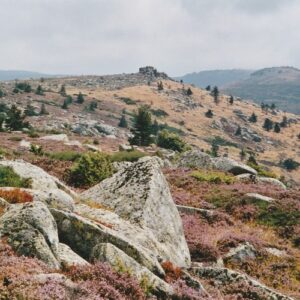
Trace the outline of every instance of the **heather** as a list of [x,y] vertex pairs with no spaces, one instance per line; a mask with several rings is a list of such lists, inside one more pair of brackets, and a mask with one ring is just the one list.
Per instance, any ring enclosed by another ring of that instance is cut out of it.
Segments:
[[[181,213],[186,238],[193,261],[209,266],[225,256],[230,250],[247,243],[255,247],[255,259],[249,259],[240,261],[232,259],[223,259],[225,267],[243,272],[249,275],[270,287],[290,295],[299,297],[300,291],[300,253],[299,248],[300,242],[299,238],[300,228],[300,191],[295,189],[283,190],[279,188],[264,184],[237,182],[226,183],[219,180],[199,180],[194,174],[208,174],[201,170],[195,171],[187,169],[167,169],[165,173],[169,182],[174,201],[178,204],[203,209],[202,213],[189,214]],[[203,283],[208,292],[216,299],[252,299],[251,287],[242,284],[243,286],[232,283],[216,287],[208,280],[204,280]],[[271,203],[246,197],[246,193],[257,193],[275,199]],[[269,248],[278,250],[282,255],[277,256],[267,251]]]

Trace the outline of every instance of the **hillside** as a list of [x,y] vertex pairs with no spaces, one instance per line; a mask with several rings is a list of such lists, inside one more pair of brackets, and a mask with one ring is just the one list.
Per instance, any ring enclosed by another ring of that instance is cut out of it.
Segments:
[[245,79],[248,79],[253,71],[251,70],[235,69],[230,70],[213,70],[197,72],[187,74],[181,77],[176,77],[177,80],[182,80],[187,83],[193,84],[201,88],[205,88],[209,85],[222,87]]
[[[0,101],[1,138],[0,155],[0,298],[40,300],[49,298],[66,300],[123,299],[195,300],[202,299],[226,300],[253,299],[300,300],[300,174],[299,170],[300,142],[300,116],[275,109],[263,109],[255,103],[234,99],[232,104],[228,96],[220,95],[217,102],[208,91],[175,81],[152,67],[143,67],[137,73],[100,76],[82,76],[0,83],[1,96]],[[129,145],[135,112],[143,105],[147,105],[156,127],[175,133],[177,143],[184,146],[181,152],[170,149],[170,140],[166,140],[162,148],[154,143],[146,146]],[[264,130],[263,125],[267,117],[275,123],[281,123],[279,132]],[[11,130],[20,120],[21,110],[28,114],[18,130]],[[282,162],[295,162],[294,168],[288,171]],[[119,127],[122,116],[130,126]],[[249,118],[254,112],[257,118],[256,122],[250,122]],[[209,109],[213,115],[207,117]]]
[[43,74],[38,72],[27,71],[15,70],[0,70],[0,81],[14,80],[16,79],[21,80],[34,78],[32,79],[38,79],[42,77],[52,77],[56,75]]
[[275,67],[271,68],[266,68],[253,72],[244,70],[205,71],[198,73],[189,74],[180,78],[187,82],[203,88],[209,85],[213,86],[216,85],[225,93],[229,95],[231,94],[242,99],[251,100],[259,104],[263,102],[269,104],[274,103],[282,110],[300,114],[300,106],[299,102],[300,92],[300,70],[292,67]]
[[253,73],[248,79],[223,87],[224,92],[233,94],[244,99],[252,99],[257,103],[263,102],[268,104],[275,103],[280,109],[300,114],[300,104],[299,100],[300,96],[300,70],[295,68],[287,67],[280,67],[278,68],[267,68]]

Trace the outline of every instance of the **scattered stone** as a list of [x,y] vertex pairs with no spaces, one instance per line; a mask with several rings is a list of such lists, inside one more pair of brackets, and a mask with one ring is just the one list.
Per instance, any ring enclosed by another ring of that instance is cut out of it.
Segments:
[[256,258],[256,253],[257,253],[256,249],[249,243],[247,242],[244,244],[240,245],[237,247],[230,250],[223,258],[224,261],[228,261],[228,260],[236,262],[244,262],[248,260],[252,260]]
[[23,149],[26,149],[27,150],[31,148],[31,143],[25,140],[21,140],[19,144],[19,147]]
[[284,250],[280,250],[276,248],[268,247],[264,249],[270,254],[277,257],[286,257],[288,256],[286,251]]
[[76,265],[88,265],[89,263],[77,254],[68,246],[62,243],[59,243],[58,248],[57,257],[59,261],[63,267],[68,267]]
[[250,167],[244,164],[238,162],[232,159],[223,157],[221,158],[217,158],[213,159],[213,162],[216,169],[226,172],[229,172],[235,175],[238,175],[246,173],[257,175],[257,171]]
[[65,134],[57,134],[55,135],[44,136],[39,139],[44,140],[57,141],[61,142],[69,142],[69,139],[67,135]]
[[244,195],[246,196],[246,197],[251,199],[252,200],[256,200],[268,202],[270,203],[274,201],[274,199],[270,197],[264,196],[257,193],[248,193]]
[[184,152],[180,157],[176,164],[179,167],[184,167],[201,168],[208,169],[213,168],[214,164],[212,158],[207,154],[199,150],[192,150],[190,151]]

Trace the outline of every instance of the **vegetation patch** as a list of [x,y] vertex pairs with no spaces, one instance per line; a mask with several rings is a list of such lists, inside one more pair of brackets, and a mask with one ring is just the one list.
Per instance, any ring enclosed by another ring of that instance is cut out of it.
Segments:
[[14,171],[11,167],[5,166],[0,166],[0,187],[11,187],[30,188],[31,186],[31,179],[29,178],[25,178],[27,179],[22,178],[17,174]]
[[203,182],[207,182],[217,184],[223,183],[227,184],[231,184],[235,182],[236,180],[237,179],[233,176],[222,172],[214,171],[210,171],[205,170],[201,171],[195,171],[190,175],[195,178],[199,181]]
[[75,151],[64,151],[60,152],[53,152],[45,154],[49,157],[49,158],[61,161],[71,161],[73,162],[77,160],[81,157],[82,154]]
[[153,115],[157,117],[167,117],[169,114],[163,110],[161,109],[152,109],[150,110]]
[[135,105],[139,102],[137,101],[127,97],[122,97],[119,99],[123,102],[128,105]]
[[213,145],[222,146],[232,147],[239,148],[238,144],[235,143],[227,140],[219,136],[215,136],[215,137],[207,139],[205,140],[209,143]]
[[111,155],[111,161],[114,162],[124,162],[122,161],[134,162],[143,157],[147,155],[143,152],[136,150],[132,150],[134,151],[120,151],[115,153]]
[[32,202],[33,200],[33,196],[25,191],[23,191],[20,189],[10,189],[8,190],[0,189],[0,197],[4,199],[11,204],[14,204]]
[[178,134],[167,131],[169,130],[163,129],[165,130],[160,131],[157,138],[157,145],[162,148],[168,149],[180,152],[182,152],[186,151],[190,149],[189,145],[186,144],[181,138]]

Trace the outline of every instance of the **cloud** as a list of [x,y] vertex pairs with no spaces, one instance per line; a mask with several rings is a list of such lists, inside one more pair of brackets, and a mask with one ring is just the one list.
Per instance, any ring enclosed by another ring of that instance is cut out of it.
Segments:
[[1,0],[0,21],[0,38],[1,42],[0,55],[0,65],[2,69],[27,69],[53,73],[100,74],[126,72],[133,72],[143,65],[156,65],[159,69],[174,75],[205,69],[238,68],[257,68],[275,65],[291,65],[300,66],[299,48],[300,42],[298,30],[299,25],[300,2],[292,0],[230,0],[74,0]]

